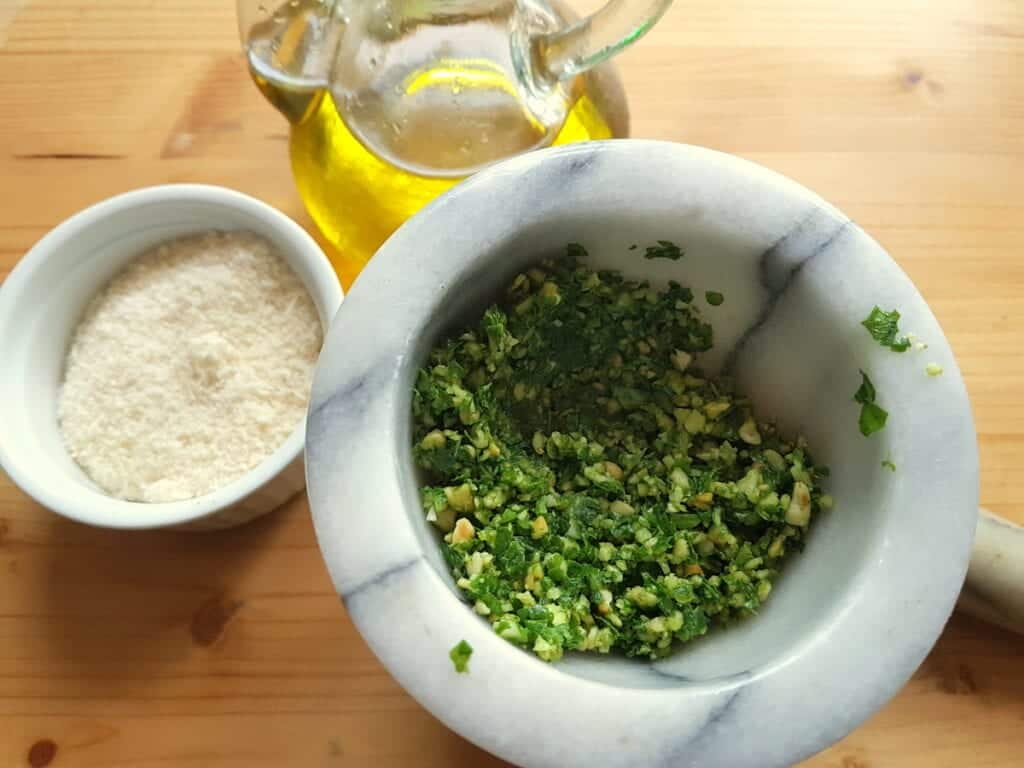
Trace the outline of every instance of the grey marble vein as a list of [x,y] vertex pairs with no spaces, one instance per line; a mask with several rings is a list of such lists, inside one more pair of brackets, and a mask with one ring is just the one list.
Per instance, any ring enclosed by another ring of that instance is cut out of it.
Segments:
[[[686,674],[664,665],[659,662],[651,662],[650,667],[651,671],[655,674],[680,683],[696,684],[705,682],[705,680],[692,674]],[[713,678],[717,684],[725,686],[744,682],[754,677],[749,670],[742,670],[725,675],[715,675]]]
[[[714,742],[719,736],[716,731],[720,723],[729,718],[744,692],[744,688],[738,687],[727,694],[726,698],[718,704],[709,708],[705,720],[701,723],[697,733],[676,746],[671,753],[661,764],[664,768],[675,768],[686,765],[699,765],[694,762],[694,756],[706,755],[707,749],[706,744]],[[769,768],[767,765],[760,768]]]
[[791,230],[765,250],[757,262],[760,281],[766,293],[764,305],[752,324],[745,330],[727,353],[723,369],[727,373],[732,373],[743,349],[770,319],[779,302],[785,295],[804,267],[812,260],[827,252],[853,223],[847,219],[838,219],[831,212],[815,207]]
[[379,572],[374,574],[346,589],[342,592],[341,597],[346,602],[368,589],[385,586],[390,580],[411,568],[423,560],[423,556],[416,556],[404,561],[390,566]]
[[597,153],[582,151],[568,161],[566,170],[569,176],[577,175],[593,167],[598,161],[600,156]]

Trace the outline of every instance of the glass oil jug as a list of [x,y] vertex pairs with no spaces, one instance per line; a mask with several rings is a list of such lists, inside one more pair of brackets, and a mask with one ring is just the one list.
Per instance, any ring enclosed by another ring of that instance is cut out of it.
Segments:
[[544,0],[276,0],[239,0],[239,23],[252,77],[267,99],[289,120],[291,164],[299,193],[325,239],[338,250],[332,257],[341,276],[351,279],[396,228],[429,201],[480,168],[506,157],[550,145],[622,135],[626,129],[622,91],[605,72],[587,72],[645,33],[665,11],[672,0],[612,0],[591,16],[572,22],[565,7],[548,5]]

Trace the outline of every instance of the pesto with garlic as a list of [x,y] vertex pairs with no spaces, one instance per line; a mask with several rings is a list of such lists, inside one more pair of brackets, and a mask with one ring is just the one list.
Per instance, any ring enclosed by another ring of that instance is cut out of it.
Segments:
[[501,305],[488,308],[478,326],[441,344],[418,375],[413,395],[415,458],[423,473],[422,501],[427,519],[444,531],[443,553],[461,591],[500,636],[552,662],[566,651],[621,651],[627,655],[655,658],[717,626],[756,613],[767,597],[787,553],[800,549],[814,515],[832,504],[819,485],[827,471],[813,463],[802,440],[789,440],[755,419],[749,400],[732,392],[729,381],[705,378],[695,357],[712,346],[712,331],[694,306],[691,290],[671,282],[663,291],[581,266],[582,248],[573,245],[566,260],[545,263],[514,279]]

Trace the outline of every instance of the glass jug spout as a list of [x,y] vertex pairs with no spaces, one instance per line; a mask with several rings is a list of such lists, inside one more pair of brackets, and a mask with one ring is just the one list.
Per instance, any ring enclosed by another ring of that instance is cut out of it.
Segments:
[[266,98],[292,123],[301,122],[316,105],[317,98],[328,87],[330,68],[345,25],[336,0],[238,0],[239,30],[253,79]]

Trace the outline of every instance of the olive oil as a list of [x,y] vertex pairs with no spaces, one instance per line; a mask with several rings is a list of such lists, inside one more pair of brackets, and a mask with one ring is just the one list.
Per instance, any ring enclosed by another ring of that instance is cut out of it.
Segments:
[[[290,156],[293,173],[300,196],[323,236],[338,252],[331,255],[336,269],[343,275],[354,277],[391,233],[421,208],[464,178],[416,173],[398,166],[370,151],[349,129],[339,114],[331,95],[326,89],[310,94],[289,93],[254,72],[254,79],[272,103],[303,103],[302,115],[291,127]],[[613,137],[609,125],[587,93],[583,93],[577,100],[551,144],[560,144]]]
[[332,253],[331,258],[344,283],[351,280],[395,229],[422,207],[472,173],[496,161],[545,146],[612,137],[624,121],[604,105],[615,105],[596,74],[579,76],[568,82],[539,86],[523,74],[523,53],[516,54],[529,25],[543,23],[532,17],[523,21],[521,3],[487,2],[457,6],[466,12],[438,19],[446,5],[401,6],[415,18],[397,18],[387,3],[377,6],[354,4],[343,29],[331,14],[336,5],[319,0],[291,0],[250,30],[247,43],[251,76],[269,102],[290,120],[290,159],[298,191]]

